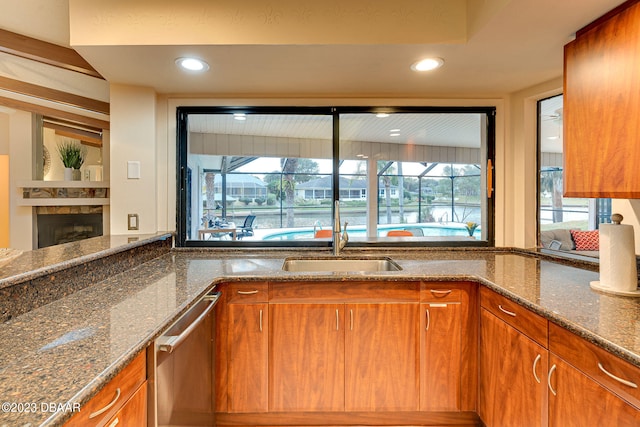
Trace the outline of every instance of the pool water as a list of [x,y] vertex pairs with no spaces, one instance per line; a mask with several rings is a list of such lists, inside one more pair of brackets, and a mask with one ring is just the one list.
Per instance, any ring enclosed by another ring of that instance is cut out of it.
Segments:
[[[464,226],[458,225],[422,224],[409,225],[378,226],[378,237],[384,237],[389,230],[422,229],[423,236],[430,237],[457,236],[464,237],[468,236],[468,232]],[[314,233],[314,229],[305,228],[292,230],[281,230],[266,234],[262,238],[262,240],[282,240],[313,239]],[[363,225],[362,226],[348,227],[348,234],[352,237],[366,237],[366,229]],[[481,238],[481,231],[478,227],[472,235],[476,238]]]

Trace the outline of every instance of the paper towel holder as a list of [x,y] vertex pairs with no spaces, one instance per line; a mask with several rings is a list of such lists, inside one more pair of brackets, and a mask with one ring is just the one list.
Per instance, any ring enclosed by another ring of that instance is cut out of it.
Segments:
[[[640,297],[640,290],[637,289],[632,291],[628,290],[613,289],[609,286],[605,286],[599,281],[590,281],[590,287],[594,290],[609,294],[623,296]],[[612,226],[620,225],[623,219],[623,215],[616,213],[611,215]]]

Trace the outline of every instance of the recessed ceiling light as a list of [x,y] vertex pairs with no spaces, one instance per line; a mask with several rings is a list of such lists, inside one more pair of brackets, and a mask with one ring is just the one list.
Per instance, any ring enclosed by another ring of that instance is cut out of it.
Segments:
[[242,121],[246,120],[246,115],[243,113],[234,113],[233,115],[235,120]]
[[392,132],[394,133],[390,133],[390,137],[395,137],[400,136],[400,133],[398,132]]
[[414,71],[420,72],[424,71],[428,71],[436,69],[440,67],[444,64],[444,59],[435,57],[433,58],[427,58],[417,62],[412,65],[411,68]]
[[381,118],[385,118],[389,117],[389,114],[387,113],[378,113],[377,112],[376,117]]
[[189,71],[194,71],[201,72],[209,70],[209,65],[205,61],[195,58],[183,57],[175,60],[176,64],[182,68]]

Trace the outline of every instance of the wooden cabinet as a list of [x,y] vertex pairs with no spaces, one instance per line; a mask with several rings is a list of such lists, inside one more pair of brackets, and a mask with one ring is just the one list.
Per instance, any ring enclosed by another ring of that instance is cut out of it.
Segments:
[[480,343],[480,384],[479,415],[487,427],[516,426],[524,425],[531,426],[546,426],[546,378],[548,359],[548,351],[544,348],[484,308],[481,311]]
[[626,362],[555,324],[550,324],[549,346],[552,353],[550,362],[549,385],[549,425],[555,427],[592,425],[605,426],[640,426],[640,392],[638,388],[640,384],[640,369]]
[[421,411],[472,411],[476,410],[477,400],[477,326],[475,305],[470,303],[475,300],[476,284],[460,283],[424,282],[421,287],[420,324],[420,407]]
[[227,368],[228,383],[227,387],[229,412],[268,412],[268,350],[269,328],[269,311],[267,301],[267,288],[266,283],[244,283],[229,285],[228,290],[227,327],[228,325],[227,348],[228,357]]
[[613,13],[577,32],[575,40],[565,46],[564,83],[564,195],[570,197],[597,197],[640,198],[640,170],[637,166],[640,162],[640,123],[637,119],[640,113],[640,63],[637,58],[640,47],[640,3],[631,0]]
[[547,390],[546,379],[548,363],[548,323],[545,319],[500,295],[484,287],[480,289],[481,302],[480,325],[480,362],[479,415],[487,427],[516,426],[524,425],[533,426],[547,426]]
[[147,405],[148,389],[146,381],[124,405],[112,419],[107,422],[106,426],[111,427],[121,426],[142,427],[147,427]]
[[269,365],[269,411],[344,411],[344,304],[272,304],[270,308],[271,330]]
[[561,359],[552,354],[550,359],[551,367],[549,379],[550,392],[549,401],[549,427],[581,427],[585,426],[614,427],[632,427],[640,425],[640,411]]
[[229,334],[228,389],[228,402],[229,412],[266,412],[268,408],[268,333],[269,327],[268,304],[229,304]]
[[380,304],[346,304],[348,326],[346,330],[345,349],[345,411],[414,411],[419,409],[419,368],[418,303],[382,303]]
[[404,422],[452,424],[477,422],[477,328],[476,283],[422,283],[418,281],[374,281],[330,281],[270,282],[267,289],[254,283],[223,285],[226,304],[218,320],[226,325],[222,333],[226,347],[221,356],[225,363],[218,380],[220,390],[226,390],[226,403],[217,405],[219,423],[262,424],[282,423],[282,417],[293,423],[317,422],[342,424],[349,422],[367,423],[371,414],[386,414],[387,424]]
[[65,424],[66,427],[78,426],[87,427],[92,426],[115,425],[116,420],[121,425],[136,427],[145,427],[147,423],[147,411],[146,352],[142,351],[127,366],[108,383]]

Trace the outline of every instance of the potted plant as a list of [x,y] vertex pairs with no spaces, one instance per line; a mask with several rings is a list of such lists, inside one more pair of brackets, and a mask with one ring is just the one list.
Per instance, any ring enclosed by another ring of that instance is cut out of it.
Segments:
[[64,181],[76,180],[80,180],[80,172],[79,170],[83,164],[86,156],[86,149],[75,142],[66,140],[61,143],[59,143],[57,147],[60,158],[65,168],[64,177]]
[[467,222],[465,225],[465,227],[470,237],[473,237],[473,235],[475,231],[479,224],[478,224],[474,222]]

